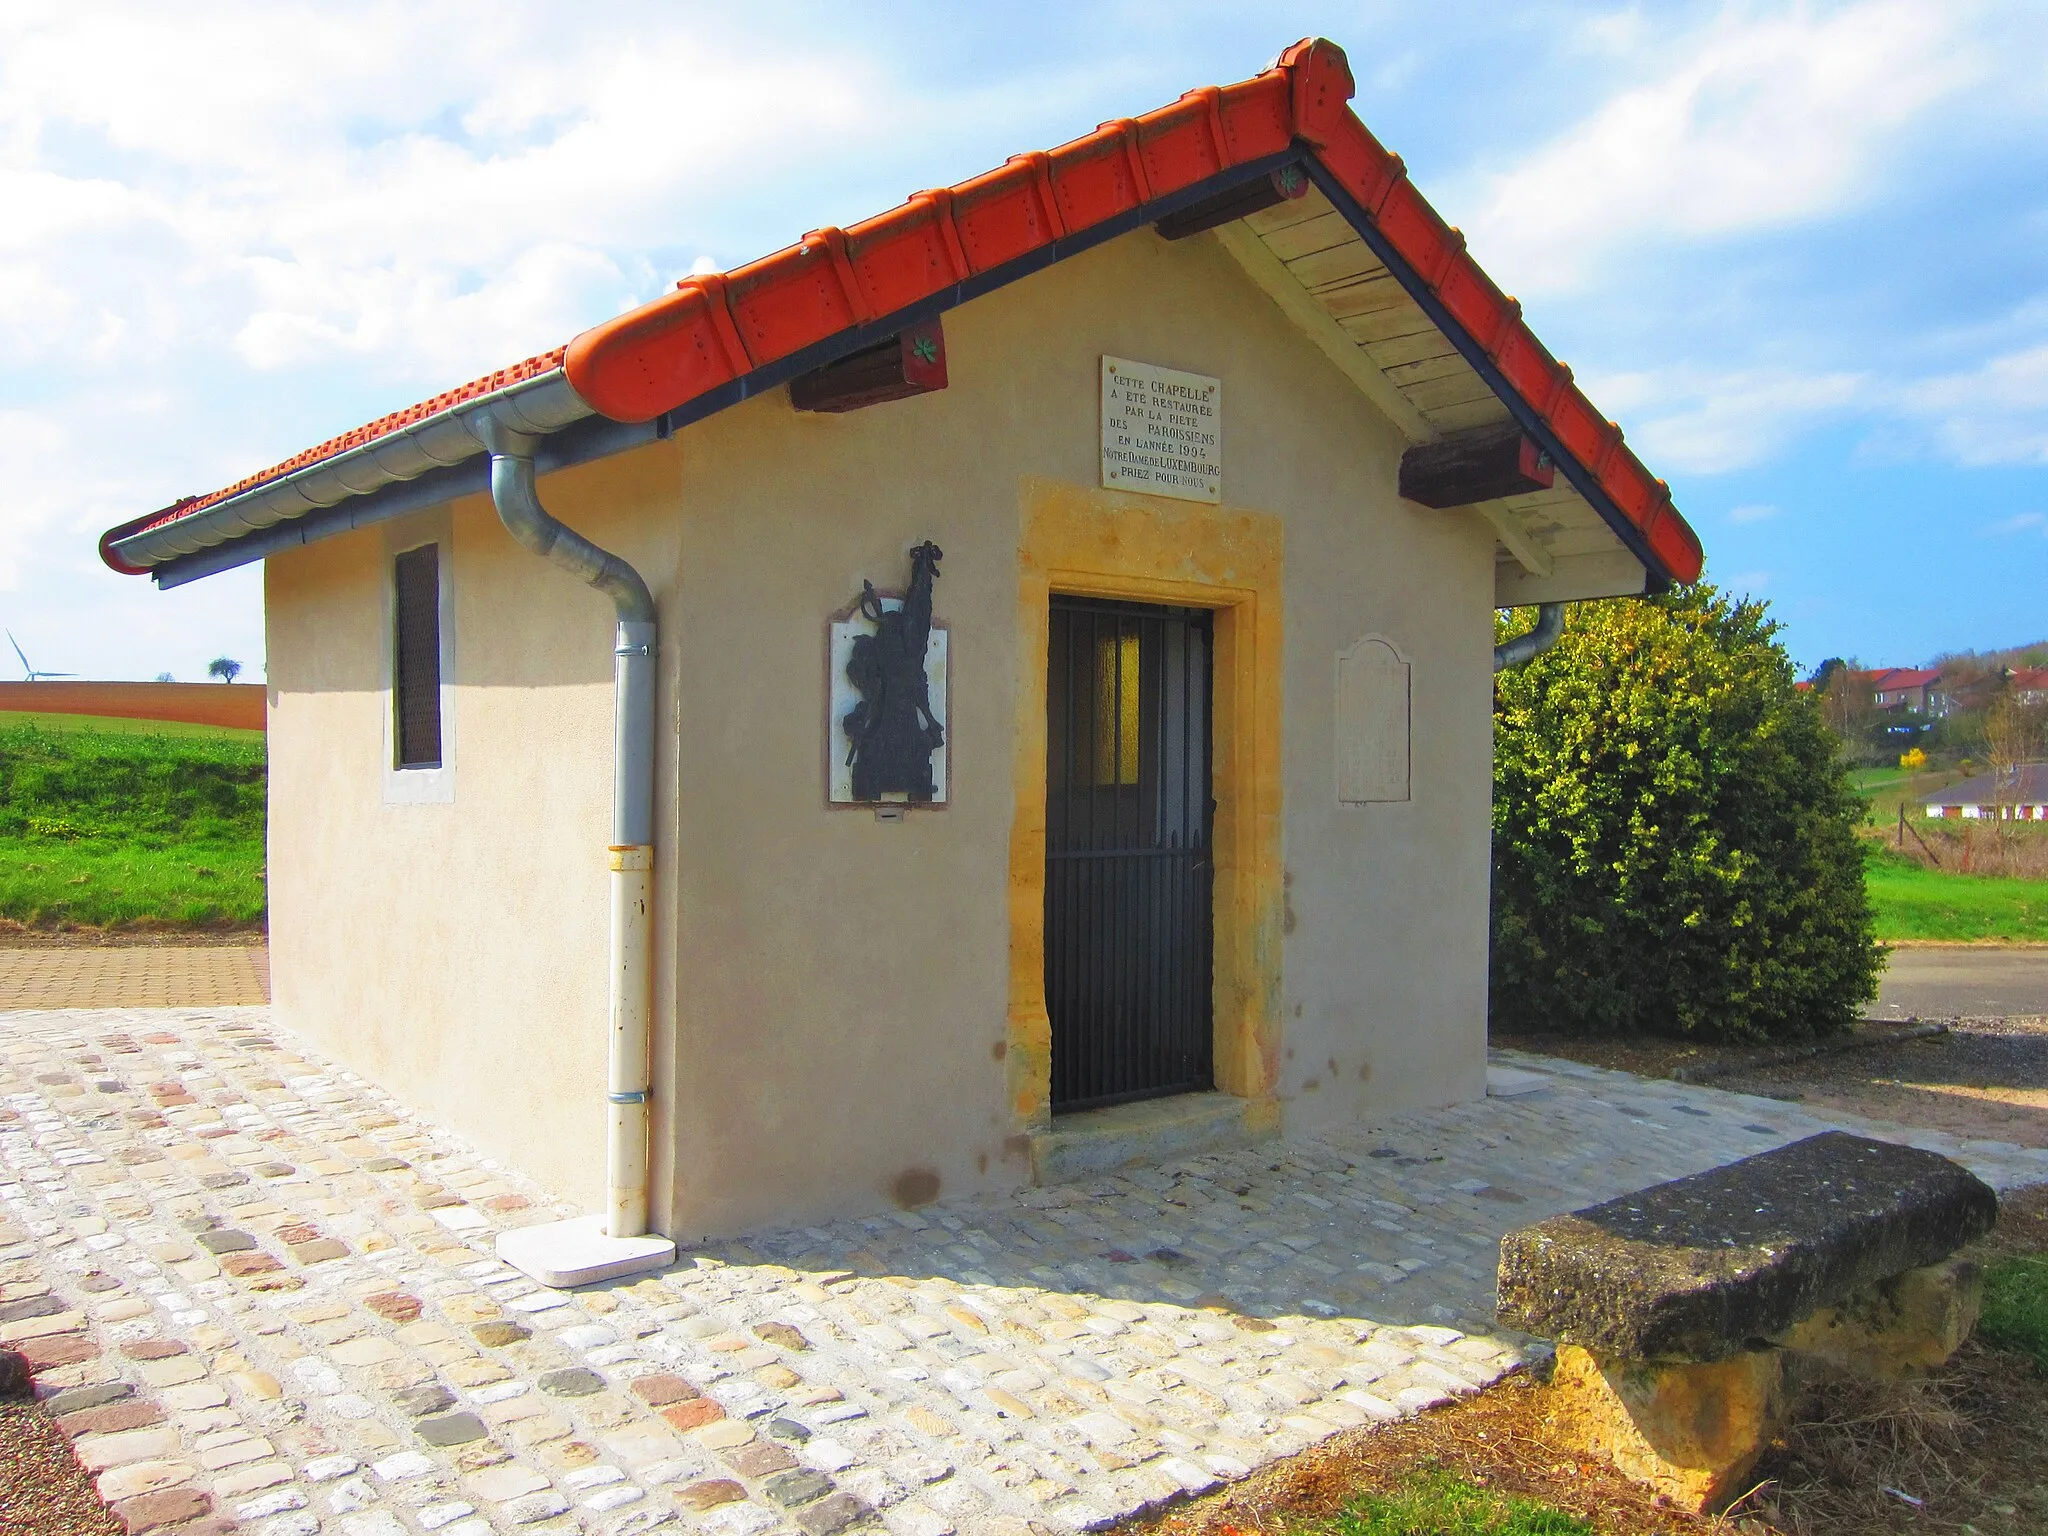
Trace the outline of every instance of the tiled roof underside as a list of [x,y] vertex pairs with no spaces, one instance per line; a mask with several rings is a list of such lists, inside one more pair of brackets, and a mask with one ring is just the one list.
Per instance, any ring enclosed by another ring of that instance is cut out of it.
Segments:
[[[1305,196],[1255,214],[1242,221],[1438,434],[1448,435],[1511,420],[1508,408],[1321,191],[1311,189]],[[1506,499],[1499,504],[1548,554],[1560,559],[1619,550],[1623,545],[1599,513],[1560,476],[1551,489]],[[1501,548],[1498,559],[1505,564],[1514,558]]]

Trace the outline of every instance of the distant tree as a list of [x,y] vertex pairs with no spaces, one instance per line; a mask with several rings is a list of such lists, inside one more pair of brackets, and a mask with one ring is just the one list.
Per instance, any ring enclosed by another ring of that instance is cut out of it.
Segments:
[[1883,725],[1867,673],[1852,663],[1835,667],[1824,690],[1819,690],[1823,716],[1849,760],[1859,762],[1869,757],[1880,737]]
[[1835,673],[1845,668],[1847,664],[1842,657],[1837,656],[1824,659],[1815,669],[1808,679],[1809,684],[1818,694],[1826,692]]
[[1874,990],[1884,951],[1875,943],[1856,826],[1865,812],[1816,701],[1795,686],[1793,668],[1761,603],[1735,600],[1705,585],[1657,598],[1573,604],[1559,644],[1496,680],[1491,1008],[1494,1025],[1511,1031],[1607,1034],[1635,1032],[1741,1040],[1822,1034],[1848,1027]]
[[154,681],[161,683],[168,683],[176,681],[173,674],[167,671],[158,673]]
[[2018,822],[2022,767],[2040,757],[2048,713],[2042,706],[2026,706],[2011,689],[2009,675],[2000,678],[1998,691],[1983,711],[1981,727],[1987,765],[1991,778],[1991,801],[2002,866],[2010,873],[2014,843],[2019,833]]
[[225,656],[220,656],[212,660],[208,665],[208,675],[224,683],[232,683],[243,669],[239,662]]

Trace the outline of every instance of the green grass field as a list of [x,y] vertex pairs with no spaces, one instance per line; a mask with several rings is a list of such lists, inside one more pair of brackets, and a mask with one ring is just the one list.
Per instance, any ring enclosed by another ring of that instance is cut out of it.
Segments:
[[104,731],[69,719],[58,729],[37,721],[0,723],[0,917],[37,926],[217,926],[254,924],[264,917],[265,744],[261,733],[200,727],[132,729],[156,723],[120,721]]
[[1928,869],[1885,848],[1872,846],[1866,852],[1866,882],[1876,920],[1877,935],[1881,940],[2048,942],[2048,881],[2015,879]]

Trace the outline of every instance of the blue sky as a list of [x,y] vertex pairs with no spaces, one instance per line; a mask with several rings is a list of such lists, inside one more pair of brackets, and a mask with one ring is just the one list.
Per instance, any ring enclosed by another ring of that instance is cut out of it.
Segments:
[[127,6],[17,0],[0,13],[0,619],[40,667],[107,677],[196,676],[222,651],[261,668],[261,580],[244,570],[165,594],[99,566],[93,541],[110,523],[227,482],[363,420],[558,342],[702,265],[732,267],[826,223],[843,223],[1205,84],[1249,76],[1294,38],[1321,33],[1345,45],[1360,83],[1355,105],[1660,475],[1707,544],[1710,578],[1769,599],[1803,665],[1834,653],[1896,663],[2048,637],[2048,35],[2038,3],[1687,4],[1041,4],[1035,7],[355,4]]

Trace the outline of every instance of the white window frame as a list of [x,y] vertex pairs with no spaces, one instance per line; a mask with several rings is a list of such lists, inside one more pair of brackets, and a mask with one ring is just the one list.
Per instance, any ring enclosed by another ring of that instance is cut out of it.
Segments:
[[[382,653],[382,798],[385,805],[450,804],[454,801],[456,760],[452,517],[445,508],[424,517],[406,519],[398,526],[387,525],[380,573]],[[438,546],[436,565],[438,581],[437,625],[438,633],[441,759],[439,767],[397,767],[396,585],[395,563],[399,555],[429,545]]]

